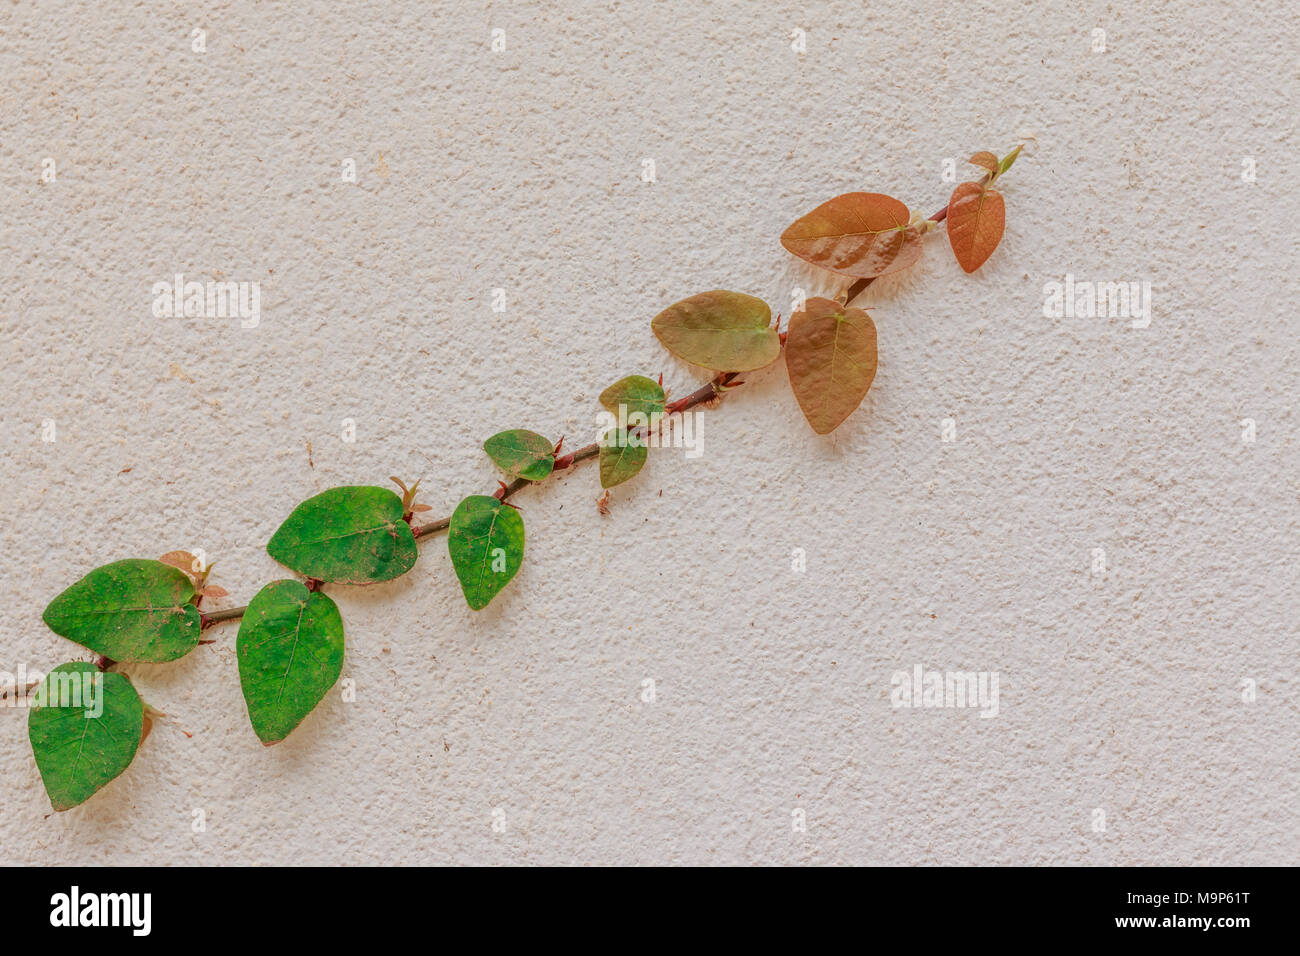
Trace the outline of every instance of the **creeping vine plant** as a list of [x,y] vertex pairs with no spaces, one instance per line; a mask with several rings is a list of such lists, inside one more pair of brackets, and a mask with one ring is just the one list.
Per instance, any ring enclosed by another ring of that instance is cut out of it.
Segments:
[[663,416],[684,412],[740,384],[739,374],[765,368],[784,354],[793,393],[809,424],[818,435],[831,432],[857,408],[869,390],[877,368],[877,331],[866,310],[848,305],[874,278],[906,269],[920,259],[924,235],[945,219],[952,252],[966,273],[986,262],[1004,233],[1004,200],[993,186],[1016,160],[1019,148],[1002,159],[982,151],[969,160],[987,172],[981,180],[958,184],[945,208],[929,218],[913,215],[902,202],[883,194],[856,192],[832,198],[796,221],[780,236],[784,248],[813,265],[854,280],[836,299],[810,298],[781,333],[765,301],[730,290],[703,292],[669,306],[652,319],[653,332],[671,354],[718,374],[686,398],[668,402],[661,380],[633,374],[608,386],[598,400],[620,420],[599,442],[568,452],[536,432],[516,428],[487,438],[483,449],[506,477],[495,494],[466,496],[449,518],[415,524],[414,516],[430,508],[415,501],[418,482],[400,495],[384,487],[355,486],[332,488],[299,504],[266,545],[271,558],[305,578],[272,581],[243,608],[201,611],[202,598],[227,595],[206,580],[209,571],[186,552],[171,552],[159,560],[127,559],[97,568],[56,597],[44,612],[44,621],[56,633],[100,655],[97,663],[73,662],[56,667],[32,693],[28,733],[42,780],[56,811],[79,805],[127,769],[149,727],[149,712],[127,676],[110,670],[121,663],[174,661],[199,646],[204,629],[239,618],[236,648],[239,675],[253,731],[267,746],[286,738],[328,693],[342,673],[344,626],[336,603],[320,589],[326,584],[365,584],[395,579],[415,566],[419,542],[446,530],[450,557],[466,601],[475,611],[488,605],[518,572],[524,556],[525,520],[508,499],[521,488],[594,457],[605,489],[633,478],[647,462],[647,434]]

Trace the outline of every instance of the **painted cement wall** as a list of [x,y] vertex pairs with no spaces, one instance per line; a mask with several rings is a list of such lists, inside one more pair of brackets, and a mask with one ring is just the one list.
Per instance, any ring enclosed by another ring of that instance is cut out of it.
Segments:
[[[719,286],[762,296],[788,316],[794,289],[833,295],[841,284],[794,261],[776,242],[787,223],[840,191],[884,190],[929,213],[946,202],[945,162],[1035,137],[1005,183],[1009,222],[1003,245],[977,275],[962,274],[939,232],[916,270],[867,294],[879,330],[880,370],[865,406],[829,438],[811,434],[777,364],[702,417],[703,454],[664,451],[599,514],[591,466],[517,497],[530,535],[523,572],[485,612],[466,609],[441,542],[402,580],[369,589],[331,589],[345,618],[354,703],[334,692],[285,744],[264,749],[251,732],[238,686],[232,625],[180,663],[128,668],[147,702],[168,713],[125,774],[84,807],[50,817],[19,709],[0,711],[0,837],[9,863],[1300,863],[1297,650],[1296,189],[1294,26],[1253,3],[658,3],[6,4],[0,12],[0,239],[3,484],[0,668],[45,668],[86,655],[42,626],[45,603],[93,565],[201,546],[236,604],[282,573],[262,546],[297,501],[333,485],[422,477],[437,514],[496,485],[480,442],[507,426],[588,440],[602,387],[629,372],[659,373],[679,396],[703,378],[662,351],[648,323],[669,302]],[[259,283],[260,320],[155,318],[151,287],[176,275]],[[998,713],[893,707],[891,675],[915,668],[998,673]],[[1150,283],[1151,317],[1045,317],[1046,287],[1076,281]]]

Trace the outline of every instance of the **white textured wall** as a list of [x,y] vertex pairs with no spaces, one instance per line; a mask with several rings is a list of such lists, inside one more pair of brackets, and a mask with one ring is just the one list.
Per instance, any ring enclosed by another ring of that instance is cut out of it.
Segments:
[[[865,406],[827,439],[807,429],[777,364],[707,415],[703,457],[663,453],[598,516],[592,466],[518,497],[530,535],[522,574],[484,613],[467,610],[440,540],[405,579],[368,589],[329,588],[343,611],[356,704],[332,694],[285,744],[264,749],[248,727],[234,660],[235,625],[180,663],[126,668],[148,702],[167,713],[126,774],[82,808],[51,816],[27,742],[25,711],[0,710],[0,840],[7,862],[1300,863],[1297,652],[1296,223],[1295,24],[1248,2],[823,3],[384,3],[5,4],[0,11],[0,238],[3,484],[0,668],[45,667],[86,655],[42,626],[44,604],[93,565],[202,546],[237,604],[281,573],[262,546],[296,502],[331,485],[421,477],[439,514],[496,479],[479,443],[506,426],[587,438],[600,389],[623,374],[660,372],[679,396],[703,379],[659,348],[649,319],[671,301],[718,286],[761,295],[787,315],[792,287],[833,294],[841,285],[786,255],[776,237],[797,216],[844,190],[884,190],[929,213],[947,201],[942,162],[1038,136],[1005,181],[1009,228],[992,261],[968,278],[938,233],[911,277],[873,289],[881,368]],[[262,325],[152,317],[150,286],[177,273],[261,282]],[[1000,715],[890,707],[890,674],[914,666],[999,672]],[[1153,283],[1153,321],[1043,318],[1043,284],[1064,277]],[[491,288],[508,288],[508,312],[490,310]],[[339,182],[346,157],[357,160],[358,183]],[[190,51],[194,27],[207,29],[207,53]],[[793,548],[807,550],[807,573],[791,572]],[[506,30],[507,51],[490,52],[491,29]],[[57,181],[40,183],[43,158],[56,159]],[[343,418],[356,419],[356,443],[339,440]],[[1108,572],[1092,575],[1093,548],[1104,548]],[[1242,182],[1242,158],[1256,159],[1257,182]],[[807,53],[791,51],[793,29],[807,30]]]

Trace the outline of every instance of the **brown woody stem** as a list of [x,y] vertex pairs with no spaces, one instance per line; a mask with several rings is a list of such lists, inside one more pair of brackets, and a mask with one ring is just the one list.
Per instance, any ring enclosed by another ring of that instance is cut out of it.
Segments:
[[225,621],[234,620],[241,618],[248,608],[245,606],[220,610],[201,614],[201,629],[205,629],[211,626]]

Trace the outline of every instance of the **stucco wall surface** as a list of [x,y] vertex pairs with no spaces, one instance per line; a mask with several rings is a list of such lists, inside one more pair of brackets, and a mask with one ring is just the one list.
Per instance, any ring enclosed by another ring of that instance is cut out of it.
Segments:
[[[596,3],[6,3],[0,11],[1,669],[42,669],[90,656],[41,624],[48,600],[96,564],[202,547],[235,605],[283,573],[263,545],[296,503],[328,486],[420,478],[437,515],[496,483],[481,441],[508,426],[590,441],[600,389],[627,373],[659,374],[678,396],[705,380],[655,341],[649,319],[677,298],[718,287],[758,294],[788,316],[795,289],[834,295],[843,283],[787,255],[777,237],[794,218],[842,191],[884,191],[928,213],[946,203],[945,161],[1028,143],[1004,184],[1009,220],[1001,248],[969,277],[936,233],[919,267],[865,295],[879,329],[880,369],[866,404],[830,437],[810,432],[777,363],[701,416],[702,455],[664,450],[598,514],[598,477],[590,464],[515,497],[529,529],[523,571],[486,611],[466,608],[441,540],[401,580],[367,589],[327,587],[343,611],[354,702],[335,690],[285,743],[265,749],[250,730],[235,667],[233,624],[179,663],[125,667],[149,704],[167,713],[126,773],[82,807],[52,816],[27,741],[25,710],[0,708],[0,839],[6,863],[814,863],[1263,864],[1300,862],[1297,648],[1300,500],[1296,416],[1297,26],[1276,7],[1233,2]],[[155,317],[152,288],[176,275],[259,283],[260,320]],[[998,674],[999,710],[894,707],[892,675],[916,668]],[[1044,316],[1046,288],[1072,281],[1150,283],[1151,318]]]

